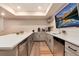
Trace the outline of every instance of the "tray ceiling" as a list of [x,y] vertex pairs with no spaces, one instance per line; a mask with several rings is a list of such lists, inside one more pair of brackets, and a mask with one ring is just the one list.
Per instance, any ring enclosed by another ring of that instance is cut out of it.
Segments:
[[1,3],[0,6],[9,12],[16,16],[46,16],[46,15],[50,9],[52,5],[51,3]]

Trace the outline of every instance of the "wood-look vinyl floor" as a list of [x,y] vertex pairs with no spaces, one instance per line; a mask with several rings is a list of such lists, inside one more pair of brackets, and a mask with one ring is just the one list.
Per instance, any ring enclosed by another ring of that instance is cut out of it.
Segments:
[[34,43],[30,56],[54,56],[52,55],[57,56],[63,56],[64,54],[64,46],[58,42],[56,40],[54,43],[54,53],[52,54],[47,45],[45,42],[34,42]]
[[31,56],[53,56],[50,51],[48,47],[45,42],[34,42],[34,44],[31,52]]

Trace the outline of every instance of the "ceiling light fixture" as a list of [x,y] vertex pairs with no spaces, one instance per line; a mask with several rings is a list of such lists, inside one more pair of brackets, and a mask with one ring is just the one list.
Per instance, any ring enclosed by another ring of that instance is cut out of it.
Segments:
[[43,8],[40,6],[38,6],[38,9],[41,10]]
[[2,14],[0,15],[5,16],[5,13],[3,12],[0,13]]
[[17,9],[21,9],[21,7],[19,6],[17,6]]

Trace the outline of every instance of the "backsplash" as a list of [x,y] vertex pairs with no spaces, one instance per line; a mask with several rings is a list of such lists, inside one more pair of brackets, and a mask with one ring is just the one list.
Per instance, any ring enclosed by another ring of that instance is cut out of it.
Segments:
[[34,20],[30,19],[20,19],[22,20],[16,19],[4,19],[4,30],[0,32],[0,35],[8,34],[9,33],[13,33],[21,31],[31,32],[33,30],[37,31],[38,27],[43,28],[48,26],[47,21],[42,19],[32,19]]

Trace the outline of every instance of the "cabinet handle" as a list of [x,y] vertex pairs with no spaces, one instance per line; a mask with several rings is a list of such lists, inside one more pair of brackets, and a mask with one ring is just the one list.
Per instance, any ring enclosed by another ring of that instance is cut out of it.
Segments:
[[74,51],[78,51],[74,49],[69,46],[67,47]]

